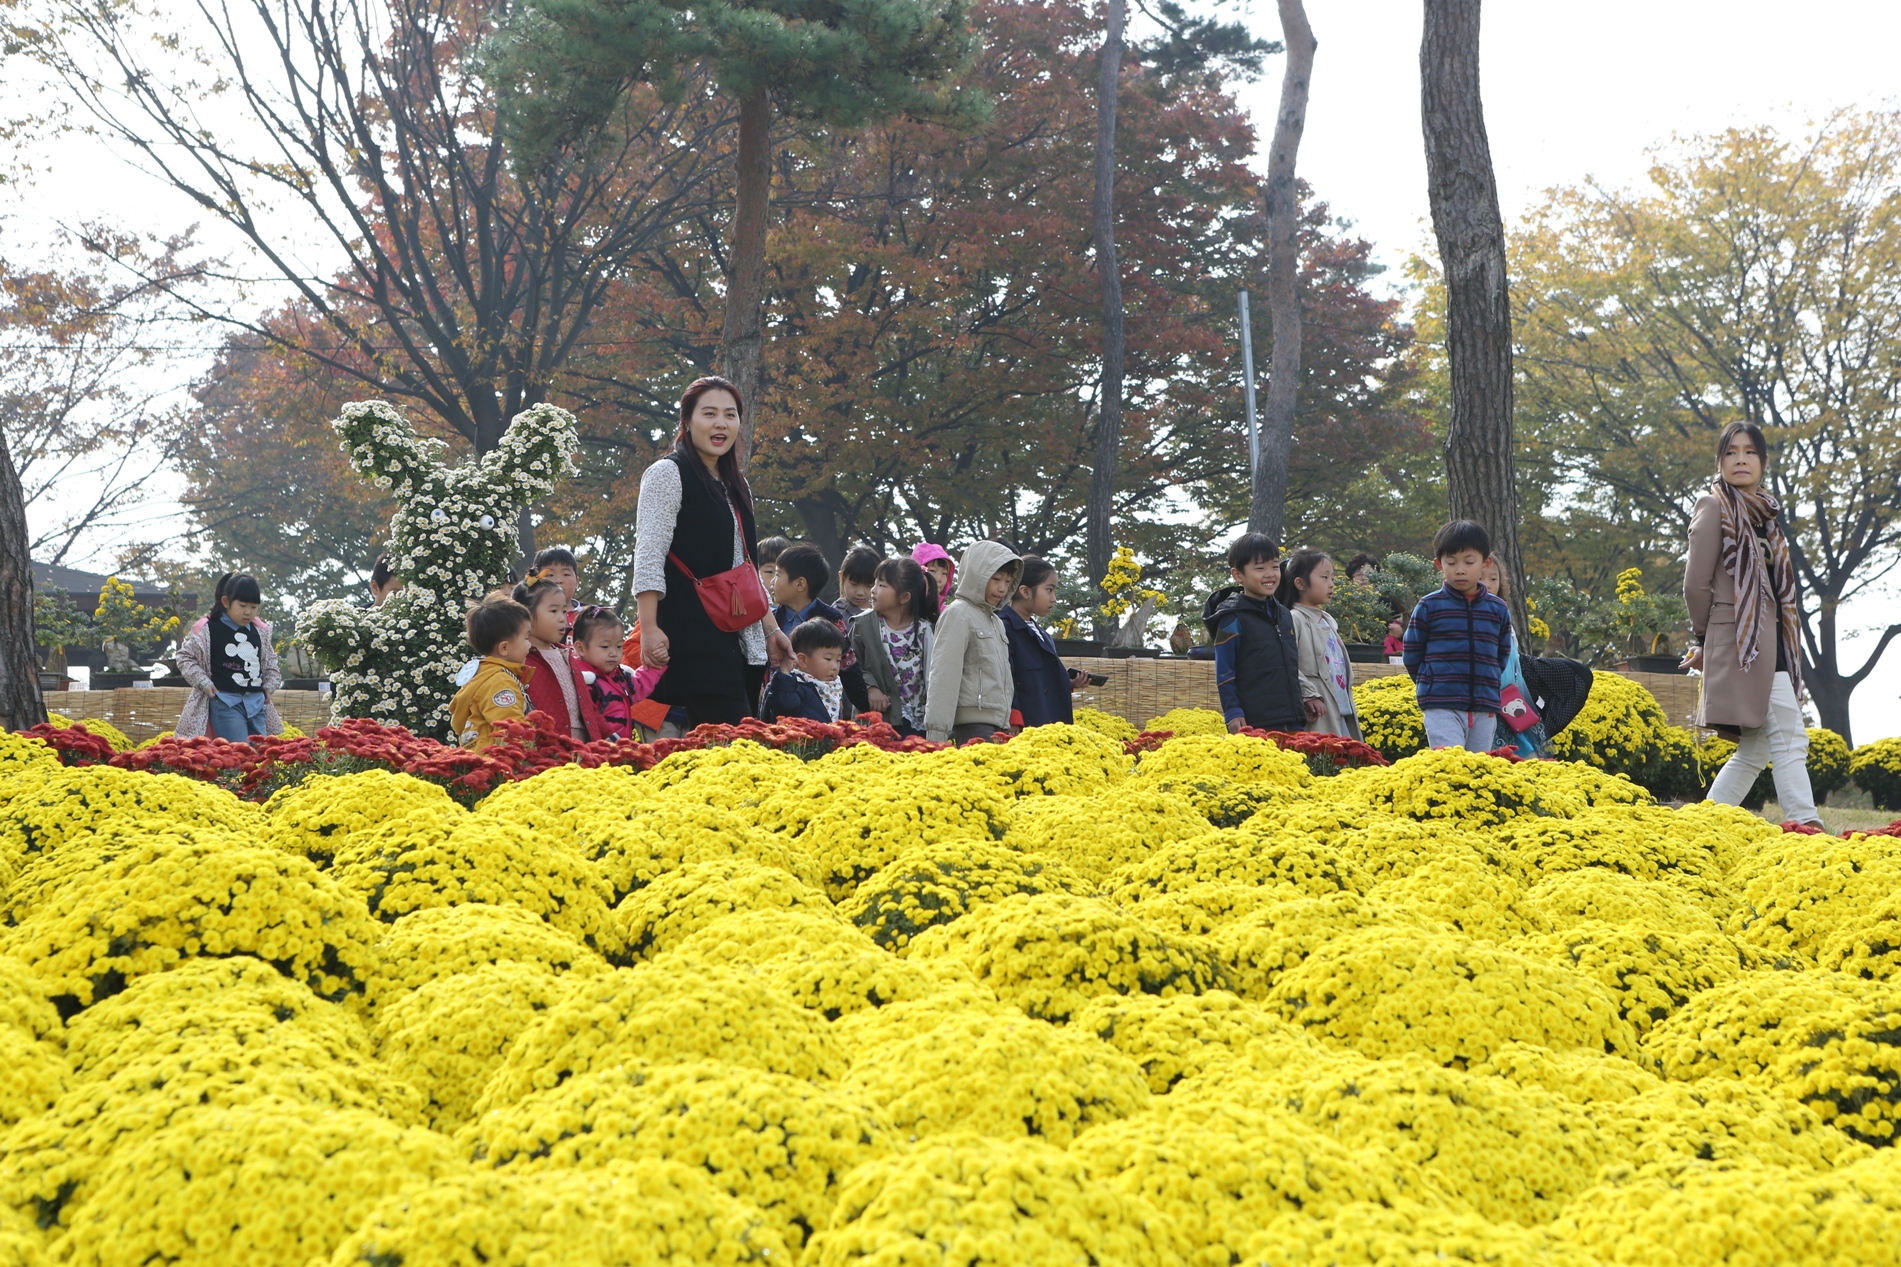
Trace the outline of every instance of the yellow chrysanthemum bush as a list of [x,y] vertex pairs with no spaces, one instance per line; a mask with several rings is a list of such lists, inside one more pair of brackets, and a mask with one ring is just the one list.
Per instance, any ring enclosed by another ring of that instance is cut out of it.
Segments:
[[1510,948],[1529,956],[1576,969],[1605,988],[1617,1001],[1619,1013],[1640,1037],[1702,991],[1739,979],[1757,964],[1754,956],[1723,933],[1693,928],[1681,930],[1578,919],[1559,931],[1528,935],[1509,943]]
[[88,1198],[71,1212],[63,1243],[67,1262],[112,1267],[148,1264],[299,1263],[326,1257],[388,1196],[460,1169],[450,1141],[428,1130],[401,1126],[361,1110],[322,1108],[266,1099],[248,1104],[187,1112],[141,1141],[115,1149],[89,1186]]
[[943,991],[949,982],[975,980],[956,960],[918,961],[903,959],[883,949],[863,932],[832,917],[817,916],[795,910],[736,912],[702,928],[655,961],[657,968],[680,962],[747,967],[761,973],[774,990],[831,1020],[855,1011],[930,997]]
[[1191,734],[1169,739],[1140,759],[1133,786],[1186,799],[1214,827],[1232,827],[1245,821],[1264,808],[1285,802],[1313,780],[1304,758],[1259,737],[1223,734]]
[[1087,707],[1076,707],[1074,711],[1074,724],[1102,735],[1120,744],[1125,744],[1136,739],[1140,733],[1135,725],[1118,715]]
[[72,1072],[68,1089],[45,1113],[24,1120],[0,1138],[0,1203],[30,1210],[41,1226],[67,1221],[106,1162],[179,1118],[209,1108],[268,1102],[360,1111],[403,1126],[422,1123],[422,1096],[373,1056],[371,1039],[347,1009],[317,998],[309,989],[255,958],[235,958],[193,959],[167,972],[144,976],[73,1018],[67,1031]]
[[812,1267],[847,1267],[860,1263],[945,1264],[958,1263],[1095,1264],[1099,1267],[1185,1267],[1184,1247],[1173,1222],[1140,1197],[1089,1176],[1081,1160],[1038,1139],[999,1139],[956,1133],[921,1142],[917,1147],[859,1167],[842,1184],[831,1225],[815,1238],[804,1261]]
[[1014,896],[1054,893],[1088,895],[1094,886],[1061,863],[979,840],[955,840],[909,848],[856,887],[855,893],[838,907],[840,913],[885,949],[904,954],[924,931],[961,918],[973,910]]
[[1202,940],[1158,929],[1105,900],[1062,894],[1010,897],[925,934],[911,948],[912,959],[946,958],[964,965],[1002,1000],[1037,1018],[1063,1023],[1090,998],[1107,993],[1161,995],[1196,994],[1227,984],[1227,977],[1211,946]]
[[533,963],[501,962],[437,978],[393,1000],[378,1011],[375,1024],[379,1053],[395,1072],[425,1095],[427,1121],[437,1130],[452,1131],[470,1119],[478,1099],[514,1043],[543,1013],[567,996],[572,980]]
[[1126,780],[1134,764],[1123,745],[1086,728],[1056,724],[1029,728],[1008,743],[971,745],[932,759],[955,769],[968,768],[982,781],[1010,797],[1021,798],[1095,795]]
[[1185,1077],[1191,1077],[1263,1037],[1302,1047],[1312,1041],[1273,1012],[1225,990],[1211,990],[1200,994],[1164,996],[1140,993],[1100,995],[1088,1001],[1071,1017],[1070,1028],[1094,1035],[1140,1064],[1153,1093],[1164,1095]]
[[441,786],[398,772],[376,769],[343,775],[313,775],[274,793],[264,805],[269,842],[327,867],[339,849],[360,833],[413,813],[433,813],[445,819],[456,819],[467,813]]
[[37,770],[34,778],[0,788],[0,847],[27,857],[56,850],[67,841],[97,833],[160,829],[169,826],[229,832],[257,841],[265,832],[261,810],[210,784],[181,776],[95,766],[68,769],[58,766],[56,757],[52,766]]
[[64,1052],[66,1037],[59,1015],[48,995],[45,984],[20,960],[0,953],[0,1059],[7,1071],[6,1081],[0,1085],[0,1129],[49,1108],[65,1089],[70,1075]]
[[807,1080],[832,1080],[844,1072],[845,1058],[839,1043],[824,1018],[779,995],[755,973],[737,969],[689,964],[645,965],[572,981],[570,990],[515,1039],[476,1107],[477,1114],[518,1101],[534,1092],[557,1086],[575,1075],[631,1062],[672,1062],[702,1058]]
[[1697,994],[1647,1035],[1642,1052],[1667,1077],[1689,1081],[1713,1078],[1739,1078],[1776,1089],[1804,1103],[1850,1137],[1882,1147],[1894,1143],[1901,1114],[1901,988],[1832,972],[1754,972]]
[[1426,745],[1423,713],[1418,706],[1415,685],[1406,674],[1393,674],[1371,680],[1353,687],[1354,704],[1365,742],[1391,761],[1398,761],[1424,749]]
[[1673,725],[1653,694],[1635,680],[1613,673],[1595,672],[1586,702],[1570,723],[1549,741],[1553,757],[1582,762],[1622,776],[1664,795],[1695,796],[1700,790],[1689,734]]
[[360,992],[375,963],[376,928],[359,895],[332,880],[308,861],[268,847],[154,836],[133,839],[126,849],[94,869],[72,876],[36,905],[19,924],[0,933],[0,949],[25,960],[65,1011],[78,1010],[140,975],[164,971],[196,956],[254,955],[326,998],[340,1000]]
[[382,1005],[437,979],[501,963],[527,964],[556,975],[604,973],[610,968],[606,960],[578,939],[519,907],[469,903],[419,910],[383,927],[376,947],[378,962],[365,984],[363,999],[366,1010],[373,1015]]
[[565,822],[564,838],[570,834],[582,853],[595,863],[608,883],[615,904],[669,872],[700,863],[733,860],[750,862],[786,871],[813,888],[823,888],[824,872],[813,857],[782,836],[756,827],[743,811],[689,800],[671,791],[644,799],[631,819],[610,812],[574,816]]
[[1858,926],[1901,890],[1901,840],[1890,837],[1861,837],[1847,842],[1828,836],[1791,833],[1758,844],[1727,877],[1740,893],[1741,902],[1727,924],[1736,937],[1776,967],[1813,967],[1839,932]]
[[557,1263],[574,1267],[767,1267],[792,1261],[793,1256],[766,1213],[721,1191],[705,1171],[680,1162],[645,1158],[586,1169],[469,1169],[387,1198],[336,1250],[329,1267],[472,1267],[476,1264],[523,1267]]
[[[1011,799],[955,752],[946,752],[930,765],[875,764],[854,775],[844,767],[828,770],[803,786],[807,790],[838,780],[839,789],[826,791],[822,805],[784,831],[789,843],[812,856],[822,869],[825,893],[835,901],[847,901],[860,884],[907,849],[920,845],[960,840],[1001,841],[1010,822]],[[775,805],[769,801],[760,807],[761,825],[772,826],[767,814]],[[788,799],[800,799],[800,790],[793,789]]]
[[1171,732],[1178,737],[1194,735],[1222,736],[1228,733],[1223,715],[1218,710],[1181,707],[1171,709],[1159,716],[1151,718],[1140,728],[1147,732]]
[[1090,1034],[1032,1019],[1014,1008],[967,999],[897,1004],[840,1021],[839,1038],[853,1054],[843,1087],[871,1100],[903,1135],[916,1138],[956,1131],[973,1131],[995,1138],[1038,1137],[1064,1147],[1085,1127],[1142,1112],[1151,1100],[1147,1079],[1134,1061]]
[[901,1144],[896,1132],[870,1100],[847,1092],[784,1075],[714,1062],[617,1066],[587,1073],[490,1113],[462,1130],[456,1141],[477,1164],[522,1171],[598,1168],[615,1161],[666,1160],[705,1169],[723,1190],[765,1211],[788,1246],[798,1248],[829,1220],[841,1181],[856,1166],[894,1152]]
[[642,776],[629,767],[614,765],[584,767],[574,763],[551,767],[527,779],[500,784],[483,797],[474,810],[477,815],[511,823],[544,834],[566,839],[576,821],[600,814],[630,819],[660,786],[660,781]]
[[1856,747],[1850,757],[1850,775],[1854,783],[1869,794],[1876,808],[1884,810],[1901,810],[1901,737],[1878,740]]
[[1649,801],[1649,794],[1638,786],[1573,763],[1519,763],[1459,749],[1440,749],[1420,753],[1387,767],[1368,767],[1349,771],[1322,784],[1327,795],[1339,800],[1364,803],[1375,810],[1430,823],[1442,822],[1467,828],[1495,826],[1523,818],[1572,815],[1598,804],[1631,804]]
[[1209,823],[1193,803],[1177,795],[1121,785],[1099,797],[1078,795],[1025,799],[1016,805],[1004,845],[1059,862],[1091,882],[1102,883],[1120,867],[1143,861],[1161,846],[1207,834]]
[[824,893],[809,886],[784,869],[736,859],[698,863],[667,874],[625,898],[612,912],[614,935],[632,960],[647,960],[673,948],[704,927],[736,911],[800,910],[823,918],[842,919]]
[[361,896],[377,919],[390,923],[415,911],[471,903],[517,906],[543,918],[551,925],[609,954],[618,951],[608,905],[610,891],[599,870],[577,850],[509,823],[472,815],[449,817],[426,811],[411,813],[354,836],[334,860],[330,874]]
[[1519,1041],[1554,1047],[1585,1046],[1626,1053],[1636,1047],[1635,1033],[1619,1013],[1616,998],[1590,978],[1477,939],[1450,932],[1423,933],[1377,926],[1352,932],[1324,944],[1277,980],[1269,998],[1283,1016],[1321,1038],[1373,1057],[1414,1053],[1460,1069],[1482,1061],[1506,1042]]
[[1374,1061],[1348,1055],[1326,1061],[1294,1060],[1277,1044],[1258,1057],[1227,1062],[1181,1084],[1172,1095],[1187,1100],[1284,1107],[1346,1148],[1371,1152],[1400,1176],[1417,1173],[1414,1189],[1435,1194],[1487,1219],[1535,1225],[1550,1221],[1573,1195],[1587,1187],[1606,1156],[1602,1132],[1567,1098],[1500,1078],[1444,1067],[1415,1054]]
[[1357,929],[1384,927],[1421,935],[1450,927],[1407,907],[1344,891],[1312,897],[1277,889],[1267,891],[1271,900],[1255,911],[1242,914],[1214,929],[1209,937],[1237,992],[1252,1000],[1266,1000],[1282,975],[1303,963],[1315,950]]

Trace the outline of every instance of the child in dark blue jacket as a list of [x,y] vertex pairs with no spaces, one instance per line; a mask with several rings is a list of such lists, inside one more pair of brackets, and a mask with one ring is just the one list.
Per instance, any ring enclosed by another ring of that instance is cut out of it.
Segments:
[[825,618],[804,621],[790,632],[795,665],[774,673],[768,683],[761,712],[767,722],[787,717],[801,717],[824,722],[839,721],[843,702],[841,665],[846,649],[846,636]]
[[1292,615],[1273,597],[1280,580],[1279,546],[1265,534],[1247,533],[1230,544],[1227,558],[1234,584],[1216,590],[1204,603],[1203,617],[1215,646],[1217,685],[1228,729],[1232,732],[1247,726],[1266,730],[1299,731],[1307,720],[1299,683],[1297,638]]
[[[849,624],[845,613],[818,597],[829,579],[829,565],[821,552],[814,547],[802,544],[788,547],[778,556],[775,619],[782,631],[789,635],[798,626],[811,619],[822,619],[834,624],[842,636],[849,637]],[[847,642],[840,675],[845,695],[854,711],[866,711],[870,706],[862,670]]]
[[1023,559],[1017,587],[1011,600],[999,607],[998,614],[1006,629],[1014,689],[1012,725],[1019,727],[1074,722],[1072,692],[1085,674],[1080,670],[1069,670],[1057,654],[1050,635],[1036,621],[1053,609],[1058,581],[1053,564],[1031,555]]
[[1511,655],[1511,616],[1505,603],[1485,588],[1479,577],[1491,553],[1488,532],[1471,521],[1452,521],[1438,531],[1433,544],[1435,563],[1444,578],[1443,586],[1419,600],[1404,637],[1403,663],[1415,681],[1417,699],[1424,715],[1428,747],[1461,747],[1474,752],[1492,750],[1500,702],[1500,676]]

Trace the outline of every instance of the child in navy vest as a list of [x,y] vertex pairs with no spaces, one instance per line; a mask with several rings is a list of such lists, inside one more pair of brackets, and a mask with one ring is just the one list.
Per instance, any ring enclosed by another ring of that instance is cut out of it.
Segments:
[[1501,673],[1511,657],[1511,613],[1503,601],[1487,590],[1479,578],[1491,552],[1488,532],[1471,521],[1454,521],[1441,528],[1434,538],[1435,563],[1444,578],[1444,585],[1418,601],[1404,637],[1404,662],[1415,683],[1429,747],[1460,747],[1483,753],[1493,749],[1500,698]]

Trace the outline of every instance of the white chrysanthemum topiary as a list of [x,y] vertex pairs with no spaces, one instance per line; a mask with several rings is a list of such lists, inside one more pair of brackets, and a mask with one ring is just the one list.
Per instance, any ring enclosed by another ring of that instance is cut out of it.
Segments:
[[550,494],[559,475],[572,470],[579,440],[573,415],[552,405],[540,404],[515,417],[496,448],[477,461],[445,466],[442,441],[420,437],[394,406],[384,402],[348,403],[334,424],[356,472],[394,494],[399,506],[391,520],[388,550],[391,569],[406,585],[379,609],[363,609],[341,599],[312,604],[299,635],[332,673],[336,714],[405,725],[419,734],[446,739],[456,669],[470,657],[464,629],[468,605],[504,581],[518,549],[516,527],[520,509]]

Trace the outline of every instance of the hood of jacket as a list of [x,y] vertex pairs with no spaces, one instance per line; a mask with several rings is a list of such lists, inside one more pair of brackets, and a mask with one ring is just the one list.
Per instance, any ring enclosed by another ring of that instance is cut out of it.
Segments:
[[998,571],[1012,564],[1020,564],[1019,556],[1002,544],[981,539],[969,547],[957,567],[958,578],[954,590],[955,597],[987,608],[986,591],[989,580]]
[[1279,624],[1280,605],[1271,598],[1263,600],[1250,597],[1239,584],[1231,584],[1214,590],[1205,601],[1202,616],[1205,625],[1211,630],[1216,620],[1225,613],[1242,610],[1250,610],[1265,616],[1272,623]]

